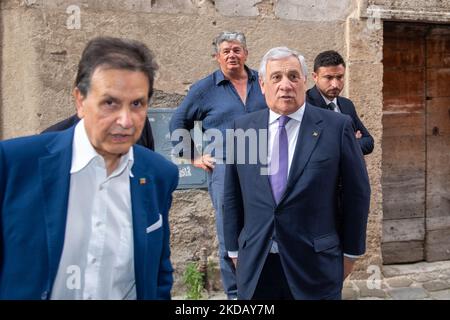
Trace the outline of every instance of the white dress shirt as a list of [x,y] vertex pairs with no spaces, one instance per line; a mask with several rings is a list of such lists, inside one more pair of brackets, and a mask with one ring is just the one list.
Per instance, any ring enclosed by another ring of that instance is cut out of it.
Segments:
[[[288,141],[288,177],[289,174],[293,158],[298,137],[302,120],[304,113],[305,107],[304,103],[297,111],[287,116],[291,119],[285,125]],[[272,152],[274,147],[276,134],[278,130],[278,119],[282,116],[270,110],[269,112],[268,141],[268,162],[270,165],[271,161]],[[273,239],[270,252],[273,253],[278,253],[278,246],[277,242]]]
[[327,107],[332,101],[334,103],[335,107],[333,111],[336,112],[341,113],[341,111],[338,105],[337,101],[337,97],[336,97],[332,100],[330,100],[327,98],[319,91],[321,95],[326,103]]
[[67,217],[63,250],[51,296],[52,299],[136,299],[134,265],[132,215],[130,185],[131,168],[133,164],[133,148],[126,154],[121,157],[118,167],[108,177],[104,159],[95,150],[88,139],[83,119],[75,127],[72,149],[72,160]]
[[[291,166],[297,141],[304,112],[305,108],[305,104],[303,104],[297,111],[287,116],[291,119],[285,125],[288,141],[288,177],[290,170]],[[268,140],[268,163],[272,163],[271,162],[272,151],[274,147],[276,134],[278,130],[278,119],[282,116],[270,110],[269,113]]]

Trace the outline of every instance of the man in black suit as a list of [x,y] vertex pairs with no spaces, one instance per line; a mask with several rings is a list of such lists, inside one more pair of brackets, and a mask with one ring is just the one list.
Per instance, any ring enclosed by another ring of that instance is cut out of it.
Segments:
[[374,140],[359,118],[356,112],[355,107],[351,100],[339,96],[344,86],[344,79],[346,67],[345,63],[342,57],[338,52],[330,50],[322,52],[315,58],[314,65],[314,71],[312,74],[315,86],[308,90],[306,94],[306,98],[307,102],[318,107],[349,115],[352,119],[355,135],[360,145],[364,155],[370,154],[373,150],[374,146]]
[[[145,147],[153,151],[154,151],[154,140],[152,132],[150,123],[148,119],[146,119],[144,127],[141,135],[139,139],[136,143]],[[75,113],[74,115],[51,126],[44,130],[42,133],[57,131],[61,131],[69,128],[78,123],[81,119]]]

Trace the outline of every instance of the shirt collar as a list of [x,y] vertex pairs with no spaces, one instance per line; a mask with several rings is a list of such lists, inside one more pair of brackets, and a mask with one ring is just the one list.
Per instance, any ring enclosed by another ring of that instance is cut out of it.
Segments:
[[[289,114],[289,118],[296,120],[301,123],[304,114],[305,106],[305,102],[298,110],[293,113]],[[276,113],[273,111],[269,109],[269,125],[274,123],[274,122],[278,120],[278,119],[281,115]]]
[[327,99],[322,93],[322,91],[321,93],[319,89],[319,91],[320,93],[326,103],[326,105],[329,105],[332,101],[336,106],[338,105],[337,102],[337,97],[336,97],[332,100]]
[[[215,83],[217,87],[218,86],[224,82],[229,82],[229,80],[225,78],[223,72],[219,69],[214,72]],[[253,81],[257,79],[257,75],[255,71],[249,68],[245,65],[244,64],[244,69],[245,69],[248,75],[249,81]]]
[[[85,129],[84,118],[76,125],[74,132],[74,137],[72,145],[72,163],[70,173],[72,174],[80,171],[90,164],[93,159],[97,159],[104,162],[102,155],[98,154],[90,142]],[[115,171],[122,172],[127,166],[130,171],[130,176],[133,177],[131,172],[131,168],[134,162],[133,146],[127,153],[121,157],[118,167]]]

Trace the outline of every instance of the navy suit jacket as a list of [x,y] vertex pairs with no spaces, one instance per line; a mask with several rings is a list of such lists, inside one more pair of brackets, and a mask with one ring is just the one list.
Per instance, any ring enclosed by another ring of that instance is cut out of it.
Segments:
[[[338,96],[337,98],[338,106],[341,111],[341,113],[349,115],[352,119],[355,133],[358,129],[361,132],[362,136],[358,141],[360,145],[362,151],[364,155],[370,154],[374,148],[374,142],[373,138],[363,124],[359,118],[356,112],[355,107],[351,100],[347,99],[348,98]],[[327,109],[327,105],[325,101],[316,86],[315,86],[308,90],[307,89],[306,98],[307,102],[315,106],[322,108]]]
[[[350,117],[315,107],[307,103],[305,109],[285,191],[278,205],[274,201],[268,176],[261,174],[261,169],[267,168],[260,159],[254,164],[236,164],[236,149],[234,163],[227,165],[224,192],[224,224],[225,244],[228,251],[239,251],[236,274],[237,278],[238,294],[239,299],[251,299],[275,234],[283,269],[290,287],[294,299],[324,299],[338,296],[342,288],[343,278],[343,252],[355,255],[362,255],[365,251],[366,228],[370,201],[370,186],[366,168],[361,149],[355,139]],[[269,110],[264,110],[247,115],[235,121],[235,129],[268,129]],[[342,197],[343,217],[339,219],[337,185],[342,178]],[[245,149],[248,153],[248,140]],[[251,145],[260,145],[260,141]]]
[[[70,174],[74,126],[68,130],[9,140],[0,142],[0,299],[49,299],[63,249],[70,184]],[[173,280],[170,259],[168,213],[171,203],[171,194],[178,184],[178,171],[176,167],[161,156],[140,146],[134,145],[134,164],[131,170],[134,176],[130,181],[134,246],[134,258],[137,299],[169,299]],[[146,228],[158,221],[162,217],[162,227],[147,233]],[[140,178],[146,178],[146,183],[142,185]]]

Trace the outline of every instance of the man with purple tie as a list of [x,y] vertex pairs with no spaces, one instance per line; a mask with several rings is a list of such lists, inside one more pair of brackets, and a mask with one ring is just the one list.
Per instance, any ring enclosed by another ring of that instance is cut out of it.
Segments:
[[[239,299],[340,299],[343,281],[352,270],[355,259],[365,253],[366,229],[370,199],[370,185],[362,153],[354,134],[351,120],[348,116],[316,108],[305,102],[306,80],[307,71],[303,56],[285,47],[278,47],[268,51],[262,60],[259,72],[259,82],[269,108],[245,116],[235,121],[234,159],[228,159],[225,181],[224,208],[224,227],[225,245],[236,266],[236,274]],[[342,180],[343,217],[338,217],[337,196],[337,183]],[[258,146],[256,163],[242,160],[242,152],[248,153],[254,145]],[[249,142],[238,137],[238,132],[257,132],[253,135],[258,141]]]

